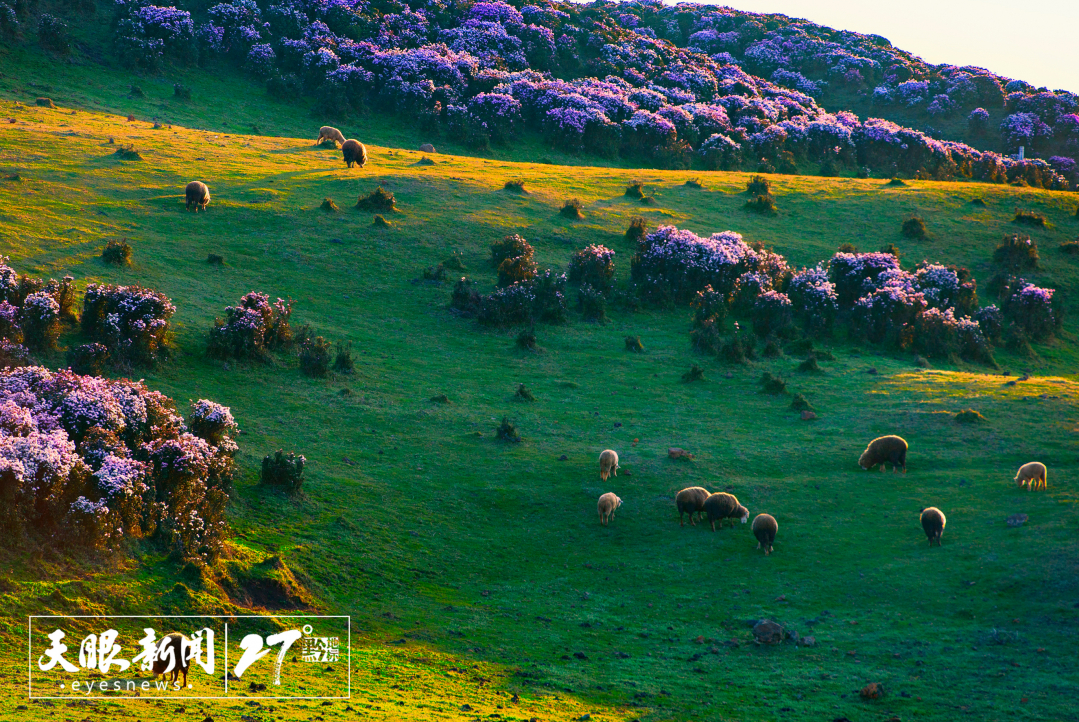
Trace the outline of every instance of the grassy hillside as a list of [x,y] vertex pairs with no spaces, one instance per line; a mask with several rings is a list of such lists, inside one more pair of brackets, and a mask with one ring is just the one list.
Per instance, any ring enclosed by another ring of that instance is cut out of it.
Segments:
[[[176,302],[174,359],[144,374],[149,385],[183,402],[205,396],[230,406],[241,427],[242,471],[230,513],[234,534],[225,566],[279,558],[302,587],[293,601],[353,617],[353,700],[346,704],[193,705],[216,720],[401,718],[684,719],[1068,719],[1079,684],[1075,654],[1079,512],[1074,479],[1077,399],[1074,299],[1061,341],[1036,347],[1037,358],[996,357],[1011,379],[983,366],[917,368],[912,360],[838,342],[822,375],[797,374],[795,357],[728,367],[690,352],[688,311],[613,313],[611,323],[538,327],[540,353],[518,351],[511,331],[489,331],[447,312],[450,285],[422,282],[422,270],[459,251],[470,276],[492,287],[487,245],[511,231],[529,238],[540,264],[563,268],[572,252],[591,242],[616,248],[619,280],[626,279],[632,249],[621,236],[632,215],[705,233],[733,229],[805,265],[826,258],[844,241],[869,251],[895,241],[909,265],[924,258],[967,266],[983,284],[991,274],[991,254],[1018,206],[1046,213],[1051,225],[1031,232],[1043,250],[1037,281],[1079,299],[1076,261],[1056,249],[1079,234],[1074,195],[997,186],[913,182],[907,188],[886,188],[877,180],[776,177],[778,217],[765,218],[743,212],[745,176],[570,167],[437,155],[435,166],[418,166],[419,153],[372,144],[368,168],[347,170],[336,152],[310,146],[318,125],[286,110],[260,123],[301,137],[270,137],[166,127],[93,111],[19,105],[9,75],[0,113],[0,172],[0,221],[0,250],[20,272],[151,286]],[[3,718],[44,719],[92,712],[33,704],[20,711],[26,615],[50,613],[210,613],[242,609],[253,600],[229,594],[212,575],[192,576],[149,547],[132,557],[89,559],[11,547],[0,553],[4,574],[1,667],[16,684],[0,703]],[[297,300],[294,318],[332,340],[351,341],[358,362],[356,374],[320,381],[301,375],[294,356],[266,365],[212,361],[203,352],[213,318],[251,289]],[[753,514],[769,511],[780,523],[776,552],[764,558],[746,525],[720,531],[677,525],[672,495],[690,484],[734,492]],[[311,459],[303,499],[291,500],[255,482],[260,457],[281,447]],[[908,475],[866,474],[855,463],[869,438],[896,432],[911,442]],[[817,639],[816,647],[754,646],[747,622],[766,616]],[[806,423],[788,409],[791,397],[758,394],[761,371],[781,375],[814,405],[820,418]],[[352,205],[379,183],[396,195],[400,210],[384,230]],[[1050,466],[1047,493],[1018,492],[1010,481],[1019,465],[1033,458]],[[917,513],[931,504],[949,516],[943,548],[928,548]],[[205,215],[184,212],[182,186],[196,177],[209,183],[214,199]],[[97,258],[106,240],[118,236],[134,245],[134,265],[118,270]],[[608,490],[626,502],[609,528],[597,524],[594,500]],[[624,471],[601,483],[595,459],[604,447],[618,450]],[[166,716],[173,707],[114,703],[108,710],[120,717]],[[928,241],[905,241],[900,221],[916,211],[929,225]],[[622,195],[635,177],[654,190],[659,205],[646,208]],[[493,439],[503,415],[513,418],[525,441],[508,446]],[[585,220],[567,221],[556,210],[568,196],[583,200]],[[952,416],[967,406],[984,413],[986,424],[958,426]],[[856,691],[872,681],[885,685],[885,699],[865,703]],[[705,366],[706,382],[684,385],[679,378],[692,362]],[[523,179],[530,193],[521,197],[500,190],[507,179]],[[144,160],[117,160],[116,146],[131,143]],[[695,452],[691,463],[668,460],[668,445]],[[642,336],[644,355],[622,350],[628,334]],[[111,107],[116,98],[87,85],[83,93]],[[534,404],[513,400],[522,381],[535,393]],[[1031,520],[1013,529],[1004,520],[1019,511]],[[318,208],[327,196],[343,209],[334,215]],[[207,266],[209,252],[224,256],[224,267]],[[1032,378],[1008,386],[1025,369]]]

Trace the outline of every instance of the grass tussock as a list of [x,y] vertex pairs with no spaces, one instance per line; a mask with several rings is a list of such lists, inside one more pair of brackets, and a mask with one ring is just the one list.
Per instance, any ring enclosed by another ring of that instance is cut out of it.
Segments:
[[643,353],[644,347],[639,336],[627,336],[625,339],[625,350],[630,352],[639,353]]
[[336,203],[330,198],[325,198],[320,207],[323,211],[335,213],[340,211],[340,210]]
[[511,443],[520,443],[522,439],[515,425],[510,421],[508,417],[504,416],[496,430],[496,438],[501,441]]
[[1029,235],[1010,234],[1003,237],[1001,242],[994,251],[993,258],[994,262],[1008,271],[1019,272],[1023,271],[1034,270],[1038,268],[1040,259],[1037,244]]
[[762,175],[755,175],[747,183],[746,192],[753,196],[766,195],[770,195],[771,191],[770,181]]
[[957,413],[954,418],[957,423],[968,424],[976,424],[985,423],[987,420],[981,413],[973,409],[966,409]]
[[206,261],[209,265],[222,266],[224,265],[224,257],[218,254],[208,253]]
[[644,198],[645,194],[643,188],[643,183],[640,181],[632,181],[630,185],[625,189],[624,196],[629,198],[640,199]]
[[786,393],[786,382],[779,377],[775,376],[768,372],[764,372],[759,381],[761,388],[761,392],[770,395],[780,395]]
[[699,179],[693,178],[695,179],[689,179],[685,181],[684,185],[689,188],[696,189],[703,189],[703,184]]
[[800,412],[803,411],[815,411],[814,407],[813,407],[803,394],[799,393],[794,396],[794,397],[789,407],[791,410]]
[[903,237],[916,240],[924,240],[927,236],[927,229],[923,219],[917,216],[913,216],[903,221],[901,232]]
[[514,399],[521,401],[532,402],[536,401],[536,398],[532,392],[528,389],[524,383],[520,383],[514,394]]
[[579,199],[572,198],[565,201],[560,211],[560,216],[574,220],[580,220],[584,218],[582,211],[583,205]]
[[107,242],[106,246],[102,250],[101,257],[104,262],[112,265],[125,266],[130,264],[133,252],[132,246],[128,243],[127,239],[112,239]]
[[632,218],[628,227],[624,235],[625,240],[629,243],[639,243],[644,240],[647,233],[647,223],[644,218],[639,216]]
[[385,191],[380,184],[375,190],[365,196],[360,196],[355,207],[359,210],[363,211],[392,212],[396,211],[395,199],[393,193]]
[[884,184],[885,187],[906,187],[908,184],[898,177],[894,177]]
[[119,146],[113,154],[117,159],[124,161],[140,161],[144,160],[143,155],[130,144],[124,144]]
[[698,382],[705,381],[704,371],[698,364],[692,364],[691,368],[680,377],[684,383]]
[[744,206],[746,210],[762,215],[773,216],[777,215],[777,208],[774,198],[769,194],[759,194],[747,200]]
[[376,214],[373,219],[372,225],[376,227],[383,228],[390,228],[392,225],[385,217],[379,214]]
[[1065,254],[1070,255],[1079,255],[1079,239],[1074,241],[1065,241],[1060,244],[1060,251]]
[[505,182],[503,189],[508,192],[520,194],[527,194],[529,193],[525,187],[525,181],[517,179],[519,180],[509,180]]
[[1016,209],[1014,215],[1012,222],[1017,224],[1035,227],[1045,227],[1047,224],[1047,218],[1042,214],[1027,210],[1020,209]]

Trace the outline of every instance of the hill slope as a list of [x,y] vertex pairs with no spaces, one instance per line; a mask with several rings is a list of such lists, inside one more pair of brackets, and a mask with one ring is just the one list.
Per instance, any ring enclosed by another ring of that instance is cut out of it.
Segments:
[[[799,355],[729,367],[691,353],[687,310],[611,312],[611,323],[537,327],[541,353],[517,351],[513,332],[488,331],[447,311],[450,286],[422,282],[421,272],[457,251],[480,285],[494,284],[487,245],[515,231],[532,241],[541,266],[563,267],[573,251],[594,242],[616,249],[617,278],[624,282],[633,248],[621,236],[632,215],[708,232],[732,229],[769,244],[798,264],[814,264],[848,241],[870,249],[895,241],[908,259],[958,263],[987,278],[994,248],[1018,205],[1045,213],[1051,224],[1031,232],[1044,250],[1039,282],[1076,294],[1074,260],[1054,248],[1079,230],[1071,195],[1040,190],[925,182],[889,189],[876,180],[782,177],[773,182],[780,215],[769,219],[742,211],[746,175],[551,166],[436,155],[436,165],[418,165],[419,153],[372,145],[368,168],[347,170],[338,155],[304,139],[259,137],[162,127],[93,112],[18,106],[8,100],[2,111],[18,120],[0,132],[1,169],[21,179],[0,181],[0,249],[19,271],[154,287],[175,301],[175,359],[145,375],[149,385],[179,399],[210,397],[230,406],[241,427],[242,471],[231,508],[230,564],[278,557],[305,588],[300,599],[320,610],[353,615],[355,707],[375,718],[455,718],[461,705],[507,718],[689,719],[863,718],[868,713],[947,720],[964,711],[982,719],[1065,719],[1079,678],[1073,652],[1077,507],[1073,480],[1076,388],[1073,322],[1033,360],[998,353],[1002,367],[1036,374],[1016,385],[981,366],[917,369],[910,358],[837,342],[822,374],[798,374]],[[24,616],[53,612],[176,613],[243,609],[251,600],[229,593],[220,578],[192,577],[149,545],[134,556],[100,560],[7,548],[2,666],[14,680],[23,673]],[[294,321],[353,345],[357,373],[321,381],[302,376],[289,355],[267,365],[212,361],[203,354],[211,320],[250,289],[297,300]],[[746,526],[714,532],[674,524],[673,493],[693,484],[734,492],[751,511],[773,513],[781,526],[774,555],[760,555]],[[255,483],[259,459],[280,447],[311,459],[304,499],[290,500]],[[855,462],[867,439],[898,432],[912,444],[907,476],[865,474]],[[745,620],[772,617],[817,640],[817,647],[754,646]],[[400,210],[389,229],[377,229],[352,200],[379,184],[395,193]],[[816,422],[801,422],[786,397],[758,393],[761,371],[781,375],[818,410]],[[1011,480],[1018,465],[1035,457],[1051,467],[1048,493],[1016,492]],[[943,548],[928,548],[916,517],[929,504],[949,517]],[[206,214],[185,213],[180,190],[194,176],[208,181],[215,198]],[[120,235],[134,245],[133,266],[117,270],[97,259],[105,240]],[[596,522],[595,498],[612,489],[626,502],[610,527]],[[597,479],[596,456],[607,447],[619,450],[624,471],[605,484]],[[54,710],[8,695],[3,715],[46,719]],[[914,211],[929,221],[929,241],[902,240],[899,222]],[[512,417],[525,441],[506,445],[492,437],[503,414]],[[658,204],[645,208],[622,193],[638,177]],[[556,209],[571,195],[584,202],[584,221],[568,221]],[[881,682],[890,694],[883,702],[863,703],[854,690]],[[315,713],[310,703],[283,703],[275,714],[289,720]],[[986,415],[983,425],[958,426],[952,416],[968,406]],[[205,706],[214,719],[240,719],[247,707]],[[704,383],[680,383],[691,362],[704,366]],[[144,160],[119,161],[113,149],[130,142]],[[688,464],[666,459],[668,445],[696,453]],[[643,338],[644,355],[623,351],[626,334]],[[1027,525],[1011,529],[1003,521],[1015,511],[1030,515]],[[528,196],[501,190],[510,178],[524,180]],[[522,381],[538,398],[533,404],[513,399]],[[352,718],[335,704],[317,711],[327,718]],[[328,196],[344,210],[333,215],[318,208]],[[224,256],[224,267],[206,266],[209,252]],[[136,715],[140,709],[117,703],[109,711]]]

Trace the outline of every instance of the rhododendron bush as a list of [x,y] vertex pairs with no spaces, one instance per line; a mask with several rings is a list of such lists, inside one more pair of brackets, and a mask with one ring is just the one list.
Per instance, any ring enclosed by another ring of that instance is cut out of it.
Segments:
[[228,409],[205,399],[195,403],[186,425],[171,399],[134,381],[116,380],[30,366],[0,371],[0,519],[9,530],[98,547],[114,547],[126,538],[153,537],[188,560],[212,561],[221,551],[226,533],[224,511],[237,448],[231,437],[238,429]]
[[[537,132],[557,148],[606,156],[627,154],[658,165],[682,167],[692,159],[706,168],[729,168],[784,158],[787,171],[799,160],[870,168],[879,175],[901,172],[943,179],[970,178],[1001,183],[1021,177],[1042,187],[1063,188],[1076,180],[1049,164],[1031,171],[1032,155],[1079,158],[1079,104],[1074,94],[1037,88],[972,67],[934,66],[895,48],[881,37],[831,29],[783,16],[764,17],[723,7],[684,3],[673,6],[654,1],[581,4],[531,0],[521,7],[497,1],[459,5],[430,0],[383,4],[343,0],[288,0],[260,6],[251,0],[179,8],[150,5],[146,0],[117,0],[113,34],[119,54],[149,68],[168,56],[183,59],[197,44],[199,55],[223,57],[269,83],[267,87],[286,97],[299,88],[316,98],[320,109],[333,114],[373,107],[404,114],[432,130],[438,126],[468,145],[511,142],[522,131]],[[1023,161],[900,126],[882,117],[860,119],[850,112],[828,112],[824,107],[834,91],[843,102],[854,92],[876,116],[919,114],[927,120],[968,117],[977,142],[992,142],[997,128],[1008,152],[1025,144],[1028,158]]]

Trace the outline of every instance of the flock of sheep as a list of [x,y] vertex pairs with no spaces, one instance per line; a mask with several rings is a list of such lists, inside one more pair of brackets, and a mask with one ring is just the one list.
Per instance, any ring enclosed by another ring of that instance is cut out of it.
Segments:
[[[362,168],[366,165],[368,158],[365,146],[357,140],[351,139],[345,139],[344,135],[338,129],[328,126],[321,126],[315,145],[318,145],[325,141],[332,141],[336,144],[340,143],[344,162],[350,169],[355,164]],[[210,201],[210,193],[207,185],[201,181],[192,181],[187,184],[185,191],[186,209],[196,211],[205,210]]]
[[[693,516],[695,512],[700,521],[706,513],[713,532],[717,519],[722,526],[723,519],[741,519],[742,524],[748,522],[749,512],[731,493],[710,493],[702,487],[689,487],[678,492],[675,500],[679,515],[680,525],[684,525],[683,516],[688,513],[691,525],[695,525]],[[859,465],[867,470],[890,463],[894,472],[901,468],[906,472],[907,442],[899,436],[890,435],[873,439],[859,458]],[[355,163],[362,169],[368,160],[365,146],[357,140],[345,138],[341,131],[330,126],[321,126],[315,146],[327,140],[340,145],[344,161],[350,169]],[[761,513],[754,518],[751,528],[758,542],[758,549],[762,549],[766,555],[770,554],[778,529],[778,523],[772,515]],[[944,513],[936,507],[928,507],[920,513],[921,524],[930,544],[940,545],[946,521]],[[1034,490],[1046,488],[1046,466],[1039,462],[1030,462],[1020,468],[1015,478],[1019,486]],[[202,181],[191,181],[186,188],[186,202],[188,210],[204,210],[210,201],[210,191]],[[600,496],[597,507],[601,525],[606,526],[623,502],[613,491]],[[617,453],[609,448],[600,454],[600,477],[604,482],[612,475],[617,476],[619,461]]]
[[[706,514],[713,532],[718,520],[721,526],[725,519],[739,519],[745,524],[749,517],[749,510],[739,503],[735,496],[726,492],[710,493],[705,488],[696,486],[683,489],[677,493],[675,499],[680,525],[684,527],[684,516],[688,513],[691,525],[695,525],[694,512],[701,521]],[[859,458],[860,467],[869,471],[879,465],[883,471],[885,464],[890,464],[894,473],[900,469],[906,474],[907,442],[899,436],[890,435],[873,439]],[[778,523],[771,514],[761,513],[754,518],[751,528],[760,548],[767,555],[771,553],[778,530]],[[920,512],[920,522],[930,544],[940,546],[946,520],[944,513],[936,507],[929,507]],[[1041,462],[1029,462],[1020,468],[1014,480],[1019,486],[1034,490],[1047,488],[1047,468]],[[622,505],[622,500],[612,491],[599,496],[598,507],[600,523],[605,526],[614,518],[614,512]],[[606,481],[620,469],[618,454],[613,450],[603,450],[599,458],[601,480]]]

